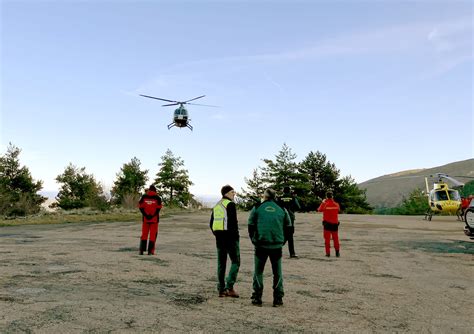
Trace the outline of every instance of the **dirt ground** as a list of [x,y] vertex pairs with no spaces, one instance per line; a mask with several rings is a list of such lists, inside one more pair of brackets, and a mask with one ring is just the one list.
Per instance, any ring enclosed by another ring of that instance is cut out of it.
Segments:
[[423,221],[421,217],[341,215],[341,258],[325,258],[320,214],[297,214],[295,244],[299,259],[289,259],[287,246],[284,250],[283,267],[285,294],[283,308],[272,308],[271,268],[268,262],[265,273],[264,307],[253,307],[250,302],[253,267],[253,249],[246,232],[247,213],[239,213],[241,237],[241,265],[236,289],[241,295],[240,299],[218,298],[216,290],[216,255],[214,239],[208,227],[209,213],[205,211],[172,216],[161,220],[156,256],[138,255],[140,223],[136,222],[0,227],[0,332],[71,333],[144,332],[220,333],[357,332],[473,333],[474,281],[474,243],[462,233],[463,224],[454,217],[434,217],[432,222]]

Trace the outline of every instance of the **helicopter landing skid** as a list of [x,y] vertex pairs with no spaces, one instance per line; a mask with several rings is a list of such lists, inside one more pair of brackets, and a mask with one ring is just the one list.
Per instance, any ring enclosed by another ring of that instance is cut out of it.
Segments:
[[[172,123],[171,123],[167,126],[169,130],[173,127],[177,126],[176,125],[174,122]],[[192,131],[193,131],[193,127],[188,123],[187,125],[186,123],[186,127],[187,127]],[[178,126],[181,128],[184,126]]]
[[424,220],[432,221],[430,220],[432,220],[433,212],[430,210],[428,210],[425,214]]

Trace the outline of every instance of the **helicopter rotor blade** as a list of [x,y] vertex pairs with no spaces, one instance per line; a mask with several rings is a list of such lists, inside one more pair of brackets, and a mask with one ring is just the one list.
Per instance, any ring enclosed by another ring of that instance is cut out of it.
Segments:
[[185,104],[192,105],[201,106],[212,107],[219,108],[219,106],[211,105],[201,104],[191,103],[187,103]]
[[140,96],[154,99],[163,101],[168,102],[178,103],[180,102],[176,101],[160,98],[155,97],[146,95],[139,94]]
[[181,104],[179,103],[170,103],[172,104],[167,104],[161,106],[173,106]]
[[181,103],[187,103],[191,101],[199,99],[205,97],[205,95],[201,95],[203,96],[196,97],[192,99],[188,100],[187,100]]

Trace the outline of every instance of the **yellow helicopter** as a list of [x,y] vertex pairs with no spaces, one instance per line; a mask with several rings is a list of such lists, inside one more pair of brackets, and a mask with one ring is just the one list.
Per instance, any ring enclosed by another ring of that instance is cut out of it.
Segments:
[[190,103],[189,102],[205,97],[205,95],[200,96],[192,99],[180,102],[151,96],[139,94],[140,96],[158,100],[167,102],[171,103],[162,105],[163,106],[171,106],[180,105],[174,112],[173,118],[173,122],[167,125],[168,129],[170,129],[175,126],[180,128],[187,127],[192,131],[193,127],[189,123],[190,120],[188,112],[184,106],[184,104],[203,106],[212,107],[216,107],[218,106],[206,105],[202,104]]
[[[430,174],[430,177],[436,177],[437,181],[433,185],[433,189],[429,190],[428,181],[428,177],[425,177],[426,188],[426,192],[428,199],[429,208],[425,215],[424,219],[431,221],[433,215],[442,214],[456,215],[461,207],[461,198],[459,192],[456,188],[462,188],[465,183],[460,182],[446,174],[442,173],[436,173],[434,176]],[[450,189],[446,181],[445,180],[451,182],[455,187]]]

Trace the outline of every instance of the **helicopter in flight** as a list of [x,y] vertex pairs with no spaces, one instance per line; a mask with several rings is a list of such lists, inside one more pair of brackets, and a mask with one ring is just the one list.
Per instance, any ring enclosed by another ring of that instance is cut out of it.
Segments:
[[205,95],[200,96],[184,101],[177,101],[160,98],[146,95],[139,94],[140,96],[167,102],[170,102],[161,106],[175,106],[180,105],[174,112],[173,117],[173,122],[167,125],[168,129],[170,129],[175,126],[180,128],[187,127],[192,131],[193,127],[189,123],[191,119],[189,118],[189,114],[187,110],[184,106],[185,104],[212,107],[216,107],[218,106],[206,105],[202,104],[190,103],[189,102],[205,97]]
[[[436,177],[437,181],[433,185],[433,189],[429,190],[428,181],[428,177],[425,177],[426,191],[429,208],[425,214],[424,219],[431,221],[433,216],[437,214],[448,214],[453,215],[457,214],[461,207],[461,198],[458,189],[462,188],[465,184],[444,173],[437,173],[434,175],[430,175],[430,177]],[[453,188],[449,188],[447,181],[449,181],[453,184]]]

